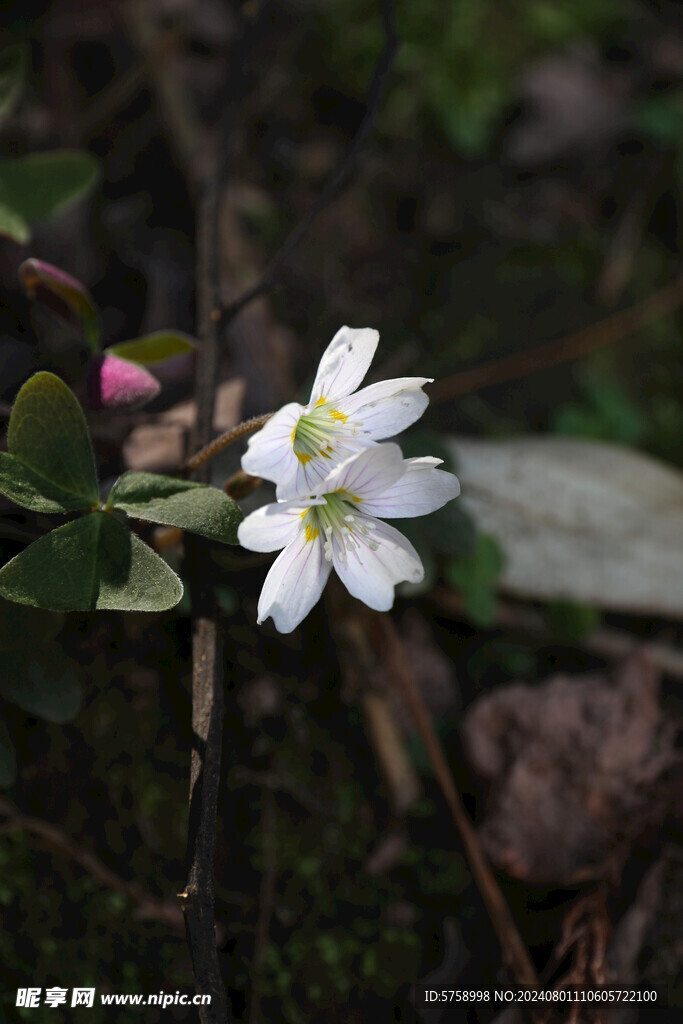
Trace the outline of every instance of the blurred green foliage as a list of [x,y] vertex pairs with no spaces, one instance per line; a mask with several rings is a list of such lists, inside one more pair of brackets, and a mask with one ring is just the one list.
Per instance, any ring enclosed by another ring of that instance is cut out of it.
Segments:
[[[90,153],[74,150],[60,150],[52,152],[33,153],[25,156],[0,160],[0,235],[21,243],[29,242],[33,225],[52,216],[79,199],[91,189],[97,179],[98,165]],[[0,126],[9,115],[22,96],[26,77],[27,55],[24,46],[12,45],[0,50]]]
[[549,628],[552,635],[559,640],[574,644],[578,644],[600,625],[601,617],[599,610],[586,605],[563,601],[549,602],[547,610],[547,616]]
[[[382,116],[384,129],[401,134],[417,130],[418,135],[439,132],[445,143],[466,157],[484,155],[501,112],[510,102],[515,77],[530,57],[589,35],[597,37],[618,26],[625,14],[621,0],[517,0],[503,5],[495,0],[459,0],[445,5],[435,0],[422,0],[418,3],[399,3],[397,11],[397,28],[402,44],[398,57],[395,79]],[[331,69],[340,88],[353,87],[362,94],[383,41],[375,3],[370,0],[347,0],[323,6],[318,15],[321,20],[320,36],[325,40],[338,39],[343,24],[343,45],[334,47],[329,53]]]
[[498,579],[504,567],[504,558],[499,545],[494,538],[486,534],[479,534],[474,549],[470,554],[450,563],[447,572],[447,577],[452,586],[462,594],[465,611],[476,625],[484,628],[494,624],[496,609],[496,587]]
[[566,405],[557,412],[554,418],[554,428],[557,433],[573,436],[594,438],[628,445],[637,446],[643,441],[648,429],[647,418],[632,398],[628,395],[619,381],[593,373],[585,376],[581,382],[580,389],[582,401]]
[[[475,523],[456,499],[428,516],[416,519],[395,520],[394,524],[414,545],[423,563],[426,575],[420,584],[403,584],[399,589],[404,595],[414,595],[429,591],[437,583],[442,569],[448,582],[462,597],[465,614],[478,626],[485,627],[492,625],[495,617],[497,583],[504,566],[503,556],[499,546],[493,538],[478,531]],[[457,466],[438,434],[422,429],[414,429],[400,439],[405,458],[418,457],[428,452],[433,456],[442,459],[444,470],[457,473]]]

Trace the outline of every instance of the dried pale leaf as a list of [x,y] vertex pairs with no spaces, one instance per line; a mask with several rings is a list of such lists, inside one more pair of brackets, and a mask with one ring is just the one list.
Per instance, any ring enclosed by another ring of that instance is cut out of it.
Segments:
[[583,878],[601,876],[611,858],[616,863],[627,854],[630,841],[663,813],[662,801],[657,799],[657,779],[676,757],[659,712],[659,674],[644,656],[634,656],[621,665],[612,681],[599,674],[579,676],[557,675],[540,684],[517,684],[501,687],[477,699],[465,716],[463,734],[466,753],[472,767],[487,783],[486,809],[480,825],[481,841],[493,862],[513,876],[531,883],[573,884]]
[[450,442],[462,487],[461,501],[481,530],[494,536],[505,553],[505,566],[500,582],[502,589],[519,596],[541,600],[562,599],[637,613],[683,617],[683,474],[651,458],[620,446],[576,439],[525,437],[500,441],[455,438]]

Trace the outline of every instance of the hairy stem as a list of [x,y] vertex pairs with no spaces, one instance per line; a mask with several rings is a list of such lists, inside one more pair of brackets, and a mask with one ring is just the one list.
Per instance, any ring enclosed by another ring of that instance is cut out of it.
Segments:
[[270,419],[273,413],[267,413],[244,421],[208,443],[187,460],[183,468],[188,472],[193,472],[206,463],[222,450],[240,438],[258,430]]

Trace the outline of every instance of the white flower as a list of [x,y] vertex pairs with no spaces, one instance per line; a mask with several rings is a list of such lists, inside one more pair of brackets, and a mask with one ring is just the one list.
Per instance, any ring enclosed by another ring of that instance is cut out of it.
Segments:
[[317,602],[333,567],[350,593],[377,611],[386,611],[393,605],[395,585],[403,581],[419,582],[425,573],[418,554],[403,535],[377,517],[397,518],[424,515],[437,509],[460,493],[456,476],[435,468],[442,461],[431,457],[403,460],[399,446],[387,443],[362,450],[338,465],[309,497],[283,501],[264,506],[245,518],[238,528],[239,543],[254,551],[272,551],[284,548],[269,571],[259,599],[258,623],[272,615],[276,628],[284,634],[293,630]]
[[344,327],[338,331],[321,359],[308,404],[290,403],[278,411],[261,430],[250,438],[248,449],[242,459],[244,472],[276,482],[277,499],[287,499],[312,492],[327,476],[333,467],[360,450],[401,432],[421,416],[429,401],[421,387],[432,380],[427,378],[403,378],[380,382],[356,391],[367,372],[378,344],[379,334],[375,330]]

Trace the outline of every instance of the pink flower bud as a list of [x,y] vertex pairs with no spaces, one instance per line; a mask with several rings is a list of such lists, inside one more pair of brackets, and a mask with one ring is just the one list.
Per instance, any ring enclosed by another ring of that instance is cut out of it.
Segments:
[[139,365],[106,353],[93,359],[88,373],[87,386],[89,407],[93,409],[129,409],[144,405],[159,393],[161,386],[158,380],[148,371]]
[[82,330],[93,352],[98,352],[100,341],[100,329],[98,313],[88,290],[79,281],[60,269],[48,263],[33,258],[22,262],[18,272],[20,282],[29,297],[47,307],[62,319]]

